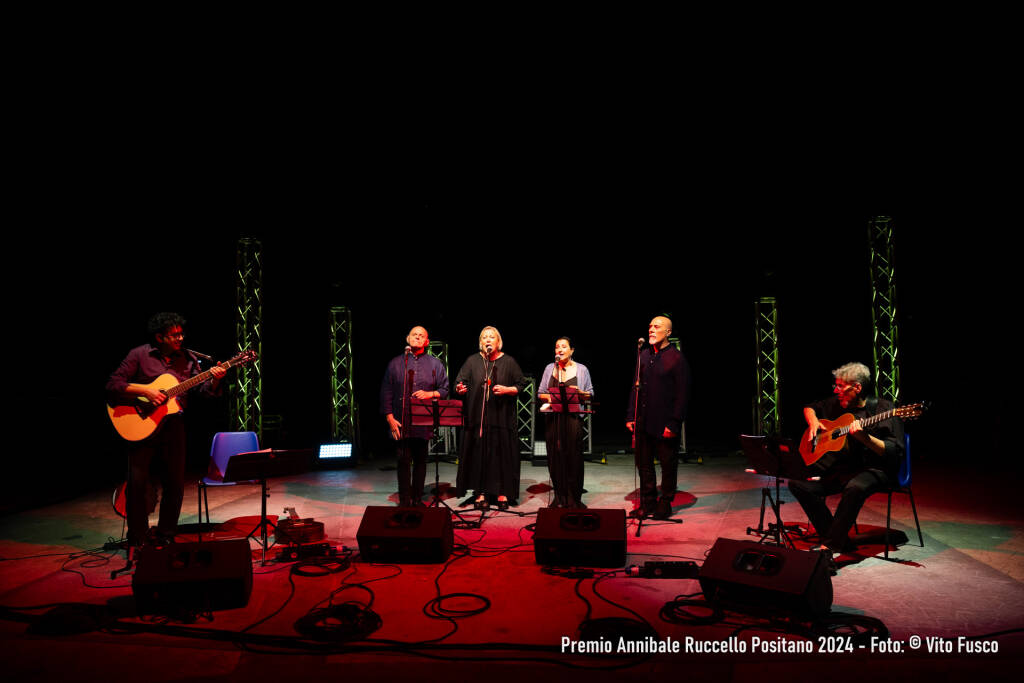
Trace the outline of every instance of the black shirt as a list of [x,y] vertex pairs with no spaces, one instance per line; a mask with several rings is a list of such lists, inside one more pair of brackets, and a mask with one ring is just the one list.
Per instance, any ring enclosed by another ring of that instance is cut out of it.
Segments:
[[[680,434],[685,419],[689,390],[689,368],[685,357],[672,343],[655,353],[652,348],[645,348],[640,355],[640,393],[638,401],[635,386],[631,393],[627,411],[626,422],[637,422],[637,428],[643,429],[648,434],[662,438],[665,427],[675,434]],[[639,417],[635,417],[634,408],[639,407]]]

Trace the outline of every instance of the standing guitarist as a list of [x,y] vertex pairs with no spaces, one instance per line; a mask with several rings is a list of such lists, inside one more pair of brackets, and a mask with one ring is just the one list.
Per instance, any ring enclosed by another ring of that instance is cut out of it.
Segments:
[[[856,548],[848,536],[864,503],[871,494],[889,487],[897,478],[898,469],[904,450],[904,432],[901,420],[896,417],[882,421],[865,430],[859,421],[894,408],[889,401],[866,396],[865,391],[870,387],[871,373],[863,363],[847,363],[834,371],[833,397],[810,404],[804,408],[804,415],[809,428],[805,437],[810,440],[820,433],[828,431],[820,420],[834,420],[848,413],[854,417],[844,448],[834,453],[826,453],[816,464],[822,472],[820,481],[790,480],[789,488],[804,510],[819,536],[821,544],[813,549],[831,554],[848,551]],[[834,518],[825,503],[826,496],[842,492]]]
[[[183,498],[186,449],[185,429],[182,414],[178,412],[166,416],[153,434],[142,440],[128,443],[129,471],[126,498],[127,538],[129,546],[139,546],[148,540],[171,541],[176,531]],[[170,374],[182,381],[200,373],[198,359],[183,346],[185,320],[177,313],[155,314],[148,323],[148,330],[155,340],[155,344],[146,344],[132,349],[109,378],[106,388],[111,403],[142,398],[158,406],[169,400],[165,393],[147,385],[163,374]],[[153,534],[149,535],[146,491],[153,469],[159,471],[162,490],[158,525]],[[227,371],[214,365],[210,371],[213,377],[201,390],[211,395],[217,392],[220,380]],[[185,395],[175,399],[184,404]]]

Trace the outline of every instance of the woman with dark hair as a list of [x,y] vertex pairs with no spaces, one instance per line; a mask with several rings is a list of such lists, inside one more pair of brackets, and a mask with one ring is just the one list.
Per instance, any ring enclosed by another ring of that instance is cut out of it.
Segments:
[[[540,410],[548,413],[545,435],[549,473],[554,491],[554,501],[550,507],[585,508],[582,499],[584,466],[583,461],[582,425],[581,416],[578,412],[550,412],[546,403]],[[589,398],[594,392],[588,367],[573,360],[574,350],[568,337],[559,337],[555,344],[555,362],[548,364],[541,376],[538,388],[539,399],[546,401],[562,386],[574,387],[583,395],[579,398]]]
[[464,432],[460,452],[457,486],[461,492],[472,490],[475,496],[474,507],[487,510],[492,496],[501,511],[517,504],[520,478],[520,457],[517,438],[516,395],[526,387],[526,381],[517,362],[502,351],[503,343],[497,328],[487,326],[479,334],[479,353],[471,356],[465,361],[455,380],[455,390],[463,399]]

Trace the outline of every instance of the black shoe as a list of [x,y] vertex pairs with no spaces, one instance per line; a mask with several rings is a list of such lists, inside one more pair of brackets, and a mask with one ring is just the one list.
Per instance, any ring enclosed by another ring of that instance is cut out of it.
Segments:
[[823,543],[813,547],[809,550],[813,551],[821,552],[827,549],[832,555],[848,554],[856,551],[858,546],[850,540],[847,540],[837,546],[832,544],[827,545]]
[[671,499],[665,498],[659,498],[656,509],[653,515],[654,518],[660,520],[669,519],[672,515],[672,510]]
[[572,500],[568,505],[569,508],[574,509],[587,509],[587,507],[582,501],[578,500]]
[[174,543],[176,536],[172,533],[169,534],[155,527],[151,527],[148,531],[143,545],[155,547],[165,547]]
[[848,538],[840,547],[838,553],[843,554],[855,553],[858,548],[857,544]]
[[628,513],[628,517],[636,519],[651,517],[655,509],[653,505],[643,505],[637,508]]
[[402,496],[399,500],[398,507],[410,507],[412,504],[410,498]]

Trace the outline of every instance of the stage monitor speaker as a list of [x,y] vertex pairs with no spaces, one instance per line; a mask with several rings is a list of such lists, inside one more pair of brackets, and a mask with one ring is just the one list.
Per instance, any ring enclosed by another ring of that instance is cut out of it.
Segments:
[[247,605],[252,589],[252,558],[248,538],[204,542],[174,543],[163,546],[144,546],[140,550],[132,580],[132,589],[138,614],[164,613],[187,609],[210,610],[243,607]]
[[623,567],[626,561],[626,512],[621,509],[583,509],[539,508],[534,535],[535,558],[538,564],[548,566]]
[[700,570],[699,581],[707,601],[729,609],[749,613],[784,613],[802,616],[823,616],[831,610],[833,591],[827,555],[818,552],[804,551],[754,542],[718,538]]
[[409,509],[384,506],[367,506],[357,532],[357,540],[361,559],[368,562],[408,563],[412,564],[441,563],[447,561],[453,546],[453,530],[449,510],[443,507],[433,508],[414,507]]

